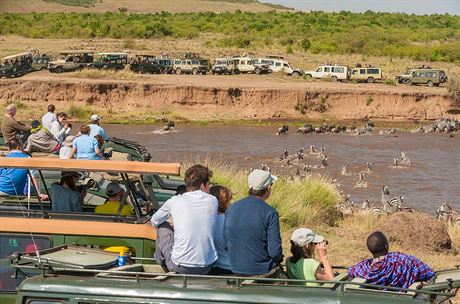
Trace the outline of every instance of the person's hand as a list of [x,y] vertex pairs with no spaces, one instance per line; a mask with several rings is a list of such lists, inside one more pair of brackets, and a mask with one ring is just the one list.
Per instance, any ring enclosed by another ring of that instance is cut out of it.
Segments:
[[315,247],[319,254],[321,262],[322,261],[327,258],[327,246],[325,241],[322,242],[317,244],[316,243]]
[[43,201],[48,201],[49,200],[49,196],[46,194],[39,194],[40,199]]
[[174,223],[173,222],[172,217],[169,217],[167,221],[171,226],[172,227],[174,227]]
[[64,129],[70,128],[70,123],[65,123],[64,125]]

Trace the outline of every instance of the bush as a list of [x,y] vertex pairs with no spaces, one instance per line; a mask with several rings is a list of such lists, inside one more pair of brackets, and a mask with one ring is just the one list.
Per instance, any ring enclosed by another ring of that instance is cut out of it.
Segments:
[[300,45],[303,50],[306,51],[311,47],[311,43],[309,39],[307,38],[303,38]]
[[91,112],[91,108],[87,106],[79,106],[75,104],[71,104],[69,109],[68,113],[71,118],[82,120],[88,120],[89,117]]

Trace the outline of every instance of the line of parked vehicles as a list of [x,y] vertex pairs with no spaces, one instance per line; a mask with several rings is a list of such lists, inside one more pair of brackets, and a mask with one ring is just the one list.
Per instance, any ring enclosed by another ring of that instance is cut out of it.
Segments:
[[[326,79],[336,82],[344,82],[348,81],[372,83],[384,80],[382,68],[357,64],[354,68],[330,63],[318,66],[315,70],[305,71],[299,68],[294,68],[283,56],[268,56],[256,58],[247,55],[216,58],[213,62],[194,53],[188,53],[179,59],[164,57],[158,57],[152,54],[139,54],[133,55],[122,52],[106,52],[94,54],[94,51],[82,50],[61,51],[58,59],[53,61],[48,55],[39,53],[36,49],[27,52],[1,58],[0,77],[9,78],[18,77],[33,71],[48,69],[51,72],[59,73],[80,70],[85,68],[121,70],[128,66],[133,73],[152,74],[200,74],[205,75],[209,73],[216,75],[237,75],[242,73],[265,74],[277,72],[296,77],[304,77],[308,79]],[[410,85],[426,84],[431,87],[438,86],[447,81],[447,74],[442,70],[423,65],[417,68],[411,69],[404,74],[396,76],[396,82]]]

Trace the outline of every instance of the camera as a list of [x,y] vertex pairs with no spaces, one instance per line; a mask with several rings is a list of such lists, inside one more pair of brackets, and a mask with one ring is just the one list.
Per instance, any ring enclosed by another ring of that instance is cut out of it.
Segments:
[[86,184],[77,186],[78,192],[82,192],[86,191],[91,188],[93,188],[97,185],[96,184],[95,180],[91,179],[89,179]]

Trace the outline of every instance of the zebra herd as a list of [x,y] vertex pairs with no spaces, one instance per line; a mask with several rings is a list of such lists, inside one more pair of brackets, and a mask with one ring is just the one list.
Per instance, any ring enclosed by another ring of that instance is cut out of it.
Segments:
[[443,118],[437,120],[430,125],[424,126],[420,125],[415,129],[410,132],[415,133],[428,133],[435,132],[442,133],[440,132],[450,133],[456,131],[460,129],[460,123],[457,119]]

